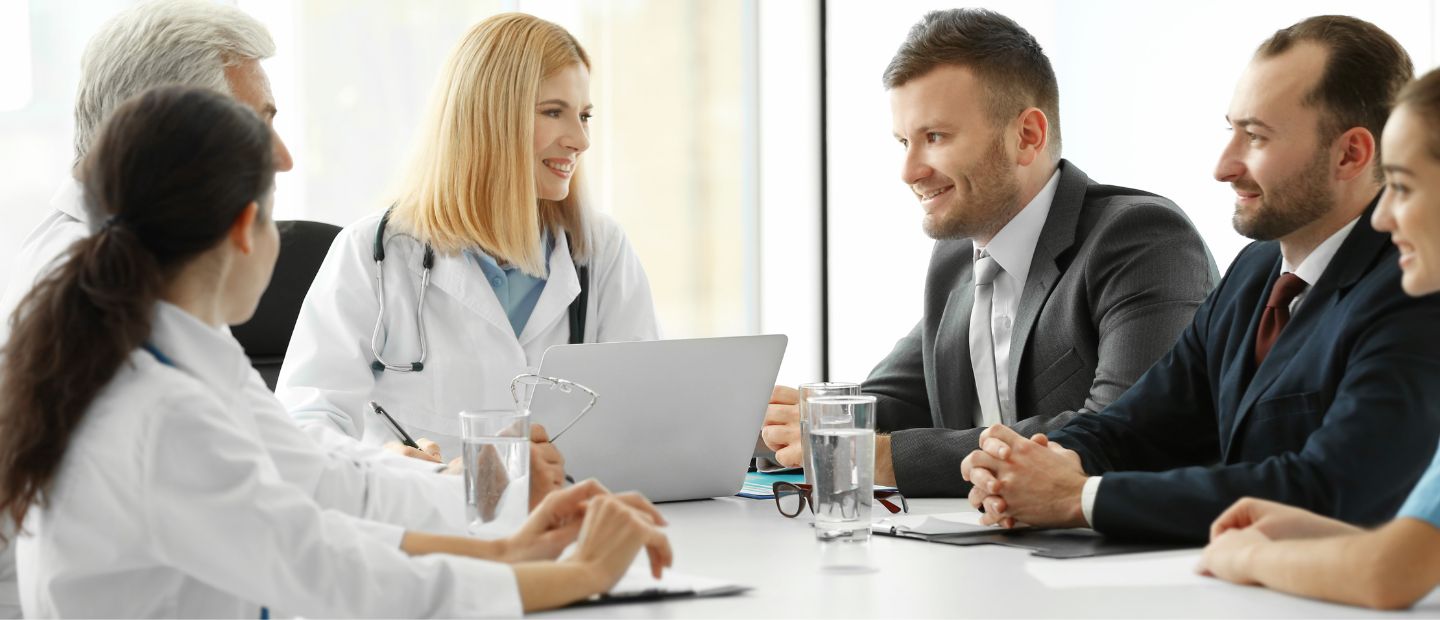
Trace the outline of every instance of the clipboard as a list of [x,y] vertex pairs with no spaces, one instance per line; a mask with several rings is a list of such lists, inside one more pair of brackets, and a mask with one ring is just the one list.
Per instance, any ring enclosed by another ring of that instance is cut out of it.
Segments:
[[642,590],[603,593],[574,603],[568,607],[583,607],[642,602],[649,602],[672,599],[728,596],[743,593],[752,588],[734,584],[699,590],[669,590],[658,588],[653,588]]
[[568,607],[574,607],[646,602],[674,599],[729,596],[749,591],[751,587],[720,580],[682,574],[667,570],[658,581],[649,575],[648,564],[641,560],[627,572],[611,590],[574,603]]

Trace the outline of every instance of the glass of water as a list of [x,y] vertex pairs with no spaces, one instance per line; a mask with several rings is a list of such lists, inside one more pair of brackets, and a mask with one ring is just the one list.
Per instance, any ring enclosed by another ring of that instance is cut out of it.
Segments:
[[810,427],[807,417],[807,398],[823,396],[861,395],[861,387],[859,383],[843,382],[814,382],[802,384],[798,387],[799,394],[798,405],[801,435],[802,459],[802,465],[804,472],[804,479],[807,484],[814,484],[813,472],[815,467],[810,458],[811,450]]
[[807,402],[814,473],[813,494],[816,538],[823,541],[864,542],[869,540],[873,495],[876,398],[871,395],[809,397]]
[[463,411],[459,414],[461,429],[468,527],[470,534],[490,538],[508,535],[519,529],[528,515],[529,499],[530,430],[528,413],[524,410],[500,409],[496,410]]

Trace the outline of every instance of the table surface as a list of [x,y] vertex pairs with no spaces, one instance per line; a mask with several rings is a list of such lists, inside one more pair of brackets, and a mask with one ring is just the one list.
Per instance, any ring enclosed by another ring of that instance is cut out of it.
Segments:
[[[1034,558],[1026,550],[990,545],[964,547],[874,535],[865,549],[872,571],[844,571],[822,567],[822,544],[815,541],[808,518],[786,519],[777,514],[773,501],[731,497],[660,505],[675,552],[674,569],[688,575],[720,579],[751,587],[746,593],[725,597],[676,599],[560,610],[542,615],[558,617],[652,617],[656,618],[807,617],[834,618],[877,617],[1225,617],[1308,618],[1375,617],[1379,612],[1296,597],[1259,588],[1239,586],[1194,577],[1187,572],[1199,550],[1177,551],[1065,560]],[[911,514],[930,514],[971,510],[963,499],[922,499],[910,501]],[[1403,615],[1440,618],[1440,595],[1434,594]]]

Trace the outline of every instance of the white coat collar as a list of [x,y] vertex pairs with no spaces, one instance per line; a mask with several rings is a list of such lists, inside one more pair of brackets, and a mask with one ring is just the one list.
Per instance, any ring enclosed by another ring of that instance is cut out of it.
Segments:
[[559,231],[548,259],[550,273],[545,286],[524,328],[518,338],[520,344],[524,346],[547,331],[559,317],[567,316],[569,306],[580,293],[580,284],[577,270],[570,253],[568,239],[564,231]]
[[[431,286],[455,298],[464,306],[477,314],[497,329],[514,334],[508,317],[480,268],[462,253],[447,255],[437,253],[430,277]],[[565,314],[570,303],[578,296],[580,288],[576,268],[570,256],[566,233],[559,231],[548,260],[550,273],[540,297],[517,342],[522,346],[537,337],[553,324],[557,316]],[[408,241],[405,252],[396,252],[393,259],[387,255],[386,261],[402,260],[413,278],[413,286],[403,289],[387,282],[387,286],[395,290],[414,290],[417,295],[422,272],[423,245],[413,237],[396,233]]]
[[216,393],[221,402],[235,402],[251,373],[250,363],[241,346],[225,328],[211,327],[175,305],[161,301],[156,304],[149,343],[164,356],[178,369],[194,377]]
[[50,203],[53,208],[82,223],[86,223],[90,220],[85,205],[83,185],[72,176],[67,175],[65,179],[57,190],[52,196]]

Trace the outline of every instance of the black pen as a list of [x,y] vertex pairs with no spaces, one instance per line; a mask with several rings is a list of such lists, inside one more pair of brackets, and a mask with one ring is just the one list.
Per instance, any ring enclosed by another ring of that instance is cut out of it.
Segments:
[[375,413],[381,416],[388,422],[392,429],[399,437],[404,445],[415,449],[420,450],[419,446],[393,418],[376,401],[370,401],[369,404]]

